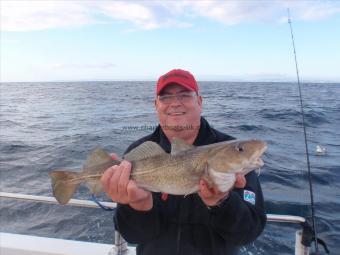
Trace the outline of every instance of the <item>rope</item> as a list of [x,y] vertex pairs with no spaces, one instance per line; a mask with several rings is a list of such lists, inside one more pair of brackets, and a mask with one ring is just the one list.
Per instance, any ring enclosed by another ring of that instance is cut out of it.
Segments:
[[98,201],[97,197],[93,194],[92,195],[92,200],[102,209],[106,211],[115,211],[116,209],[116,207],[114,208],[109,207],[102,204]]

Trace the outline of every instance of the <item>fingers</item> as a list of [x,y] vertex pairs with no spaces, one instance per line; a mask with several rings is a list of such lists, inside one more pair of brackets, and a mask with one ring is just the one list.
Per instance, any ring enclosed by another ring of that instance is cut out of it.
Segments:
[[117,154],[113,153],[110,154],[110,155],[113,160],[119,160],[119,158]]
[[119,165],[112,166],[112,167],[105,171],[101,179],[102,184],[106,192],[112,200],[118,203],[125,204],[129,204],[133,208],[137,210],[141,210],[146,211],[151,209],[153,205],[152,197],[151,192],[138,188],[136,184],[133,180],[130,180],[131,168],[131,163],[125,160]]
[[202,179],[200,182],[200,190],[198,193],[204,203],[208,206],[214,206],[218,204],[221,199],[225,197],[228,193],[229,192],[221,192],[216,188],[218,187],[214,186],[210,188],[209,187],[206,181]]
[[153,201],[152,197],[151,192],[138,188],[136,184],[133,180],[130,180],[127,187],[128,196],[130,199],[129,205],[136,210],[143,211],[147,211],[152,209],[153,205]]
[[118,192],[119,196],[123,197],[127,197],[128,195],[127,189],[130,178],[131,168],[131,163],[127,161],[123,161],[121,164],[121,169],[122,167],[118,184]]
[[128,161],[124,161],[119,165],[115,165],[105,171],[101,179],[102,184],[104,189],[108,195],[113,201],[121,203],[128,203],[128,199],[127,188],[130,176],[131,170],[131,163],[127,162]]
[[199,194],[203,197],[208,198],[214,195],[213,190],[209,189],[208,185],[206,181],[202,179],[201,181],[200,179],[200,185],[199,183],[200,189]]
[[114,169],[113,170],[113,174],[109,182],[109,194],[112,196],[116,197],[117,200],[119,195],[118,192],[118,186],[120,181],[120,177],[122,172],[122,167],[120,165],[116,165],[110,168]]
[[144,199],[147,195],[147,191],[144,190],[137,187],[136,183],[134,181],[130,180],[127,186],[127,192],[129,197],[131,201],[131,202],[135,202]]
[[108,193],[109,186],[109,182],[113,174],[114,170],[111,168],[110,168],[106,170],[103,174],[101,178],[101,183],[105,192]]
[[238,188],[244,188],[246,185],[246,179],[244,175],[242,174],[236,174],[235,187]]

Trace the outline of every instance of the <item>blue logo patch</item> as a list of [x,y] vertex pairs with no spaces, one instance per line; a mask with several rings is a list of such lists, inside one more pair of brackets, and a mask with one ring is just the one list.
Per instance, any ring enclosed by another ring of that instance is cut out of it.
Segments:
[[254,192],[246,190],[244,190],[244,201],[246,201],[254,205],[255,205],[256,197]]

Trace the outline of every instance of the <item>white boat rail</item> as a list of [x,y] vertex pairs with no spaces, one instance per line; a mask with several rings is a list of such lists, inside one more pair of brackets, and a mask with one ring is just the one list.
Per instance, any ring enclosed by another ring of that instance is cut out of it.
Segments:
[[[59,205],[59,204],[54,197],[43,196],[31,195],[16,193],[0,192],[0,197],[2,198],[23,200],[27,201],[38,202],[53,204]],[[117,231],[115,231],[115,242],[113,248],[109,251],[108,255],[116,255],[131,254],[131,250],[127,245],[127,243]],[[286,223],[301,224],[305,222],[305,218],[298,216],[289,215],[267,214],[267,221],[271,222]],[[295,245],[295,255],[309,255],[309,248],[301,244],[302,236],[302,231],[300,230],[296,232]],[[95,208],[99,207],[94,201],[86,200],[75,199],[71,199],[67,205],[71,206],[75,206]],[[109,208],[115,208],[118,204],[111,202],[101,202],[101,204]],[[3,250],[1,246],[6,245],[1,242],[0,248]],[[11,254],[16,254],[9,252],[2,255]],[[1,233],[3,238],[5,233]],[[49,252],[45,254],[50,254]]]
[[[54,204],[59,204],[55,198],[53,197],[45,196],[29,195],[25,194],[15,193],[0,192],[0,197],[5,198],[16,199],[30,201],[47,203]],[[85,207],[94,208],[98,208],[98,205],[94,202],[90,200],[71,199],[68,203],[67,205]],[[101,204],[110,208],[114,208],[116,207],[116,203],[110,202],[101,202]]]

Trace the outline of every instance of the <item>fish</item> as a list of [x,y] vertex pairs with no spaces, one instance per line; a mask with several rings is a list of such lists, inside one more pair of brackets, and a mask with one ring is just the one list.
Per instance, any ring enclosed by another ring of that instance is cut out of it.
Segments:
[[[172,140],[171,149],[171,153],[165,152],[161,146],[154,142],[150,141],[145,142],[124,155],[124,159],[131,162],[132,167],[130,178],[135,181],[138,187],[153,192],[158,192],[175,195],[188,195],[199,191],[199,182],[203,178],[207,181],[209,185],[217,185],[218,189],[223,192],[230,190],[233,186],[235,182],[237,173],[246,174],[263,166],[264,163],[261,157],[267,148],[266,142],[259,140],[233,140],[200,146],[196,146],[186,143],[180,139],[176,138]],[[51,178],[53,194],[57,201],[61,204],[67,204],[78,188],[81,183],[85,183],[89,188],[91,193],[98,195],[103,189],[100,179],[104,172],[110,167],[122,163],[121,159],[114,159],[103,149],[97,148],[90,154],[85,163],[81,172],[77,172],[68,170],[54,170],[49,173]]]

